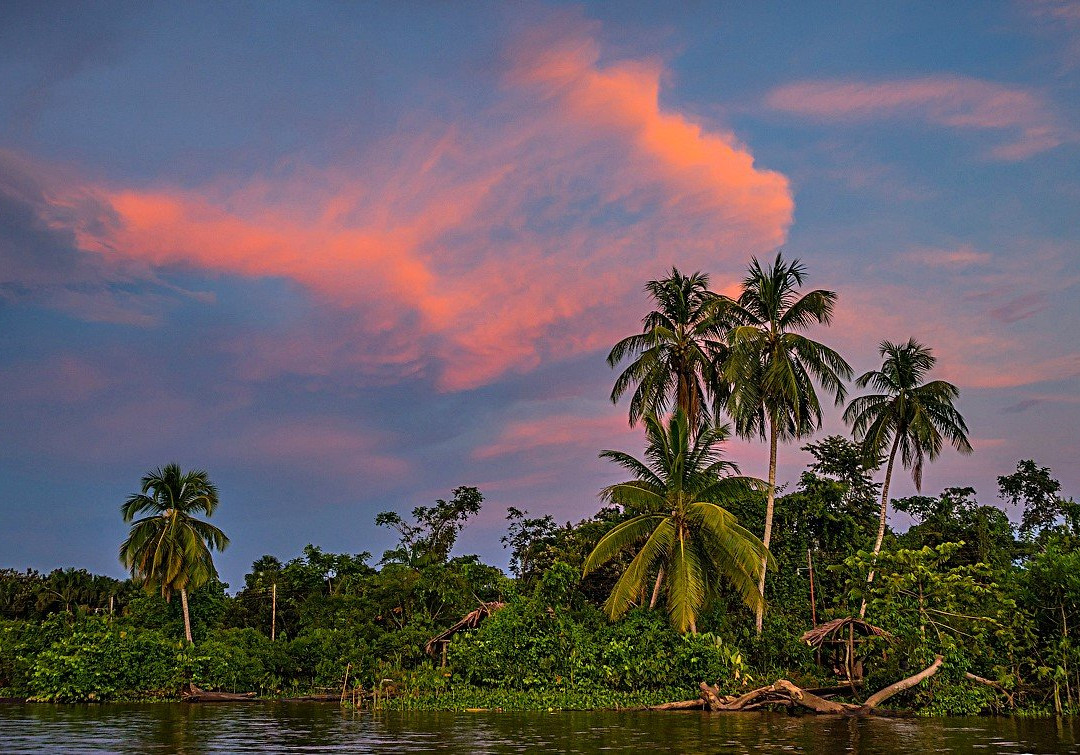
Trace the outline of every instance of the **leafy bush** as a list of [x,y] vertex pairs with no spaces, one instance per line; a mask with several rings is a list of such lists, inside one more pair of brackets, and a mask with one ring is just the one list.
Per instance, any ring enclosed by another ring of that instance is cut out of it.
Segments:
[[272,691],[276,686],[276,679],[273,674],[273,646],[268,637],[252,629],[231,629],[212,632],[206,641],[198,645],[192,665],[192,682],[205,689],[236,691]]
[[515,600],[491,617],[471,636],[459,635],[451,645],[449,657],[455,677],[467,684],[527,690],[608,688],[612,690],[631,691],[694,686],[703,679],[733,688],[748,679],[741,654],[715,635],[682,636],[672,630],[665,614],[659,611],[636,610],[619,622],[610,623],[595,609],[588,607],[572,612],[565,609],[549,609],[539,600]]
[[180,644],[166,639],[156,631],[113,626],[104,618],[88,619],[67,636],[54,643],[33,658],[28,686],[32,699],[51,702],[97,701],[148,696],[167,696],[177,688],[180,678],[178,658]]

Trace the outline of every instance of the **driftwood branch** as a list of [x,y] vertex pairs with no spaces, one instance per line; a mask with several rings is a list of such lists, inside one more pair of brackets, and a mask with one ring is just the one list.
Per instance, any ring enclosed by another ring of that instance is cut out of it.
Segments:
[[700,696],[698,700],[673,702],[657,706],[650,706],[649,710],[672,710],[705,709],[716,712],[736,712],[753,710],[772,705],[782,705],[788,707],[798,707],[820,714],[859,716],[874,714],[876,708],[894,696],[921,683],[935,674],[941,667],[944,659],[938,655],[932,664],[918,673],[894,683],[872,695],[862,705],[829,700],[784,679],[780,679],[770,685],[758,688],[738,696],[721,696],[716,688],[704,682],[699,683]]
[[895,695],[919,684],[936,673],[943,663],[943,657],[938,655],[930,666],[917,674],[894,683],[870,696],[863,705],[867,708],[873,709]]
[[975,682],[992,688],[1002,693],[1007,698],[1010,708],[1015,708],[1014,696],[1004,686],[997,682],[976,675],[969,672],[965,672],[964,677]]

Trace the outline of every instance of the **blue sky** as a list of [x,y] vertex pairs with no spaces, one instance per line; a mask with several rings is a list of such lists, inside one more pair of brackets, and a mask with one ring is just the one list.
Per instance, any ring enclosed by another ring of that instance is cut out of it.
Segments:
[[[234,540],[218,564],[234,585],[258,555],[295,556],[308,541],[333,550],[382,552],[391,538],[372,524],[376,512],[427,503],[461,484],[478,484],[488,497],[484,513],[462,536],[461,549],[504,563],[499,538],[507,505],[574,521],[596,511],[596,491],[618,475],[596,458],[600,448],[637,449],[641,438],[607,397],[613,377],[603,358],[613,341],[635,330],[647,306],[640,286],[672,266],[710,272],[715,289],[733,292],[749,258],[782,249],[807,263],[811,283],[841,293],[836,323],[817,335],[843,352],[858,372],[876,366],[876,343],[915,336],[936,349],[942,377],[958,383],[976,454],[948,454],[926,471],[925,491],[972,483],[985,503],[995,502],[995,479],[1029,456],[1054,469],[1069,493],[1077,491],[1080,243],[1080,2],[788,4],[784,3],[588,4],[149,4],[8,3],[0,33],[0,392],[0,564],[19,568],[76,565],[119,575],[120,504],[146,470],[171,461],[208,469],[221,490],[220,524]],[[762,444],[732,443],[730,452],[748,474],[765,474]],[[795,481],[806,457],[792,445],[781,453],[781,480]],[[834,412],[822,433],[843,430]]]

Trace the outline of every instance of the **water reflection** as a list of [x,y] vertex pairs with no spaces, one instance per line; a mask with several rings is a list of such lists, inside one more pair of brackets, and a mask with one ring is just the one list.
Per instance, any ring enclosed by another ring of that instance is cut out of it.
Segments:
[[0,752],[129,752],[133,753],[274,752],[460,752],[493,753],[557,751],[578,753],[676,751],[686,753],[749,752],[864,753],[925,753],[968,751],[1051,753],[1077,750],[1077,721],[1006,718],[925,719],[907,718],[849,718],[751,714],[569,712],[553,713],[359,713],[324,704],[249,703],[69,706],[27,705],[0,706]]

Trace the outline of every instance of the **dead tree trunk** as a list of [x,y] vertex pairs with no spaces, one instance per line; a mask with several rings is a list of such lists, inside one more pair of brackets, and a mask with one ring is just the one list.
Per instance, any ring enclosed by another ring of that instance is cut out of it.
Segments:
[[650,710],[664,710],[705,709],[716,712],[736,712],[754,710],[772,705],[802,708],[818,714],[861,716],[873,714],[876,708],[894,696],[921,683],[935,674],[944,662],[942,656],[937,656],[932,664],[918,673],[894,683],[872,695],[861,705],[830,700],[811,693],[784,679],[738,696],[721,696],[717,689],[704,682],[700,683],[700,699],[670,703],[659,706],[650,706]]

